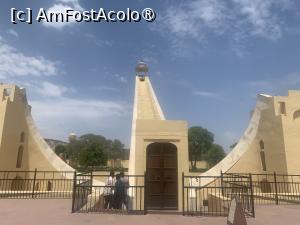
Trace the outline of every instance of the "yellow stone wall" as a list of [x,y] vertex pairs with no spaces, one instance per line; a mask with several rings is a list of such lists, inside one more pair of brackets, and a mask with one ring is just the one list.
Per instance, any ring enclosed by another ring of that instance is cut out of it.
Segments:
[[[286,162],[286,170],[288,174],[299,174],[300,172],[300,126],[300,91],[289,91],[288,97],[274,97],[275,101],[274,103],[276,108],[277,113],[281,120],[282,125],[282,129],[284,144]],[[279,104],[278,102],[285,102],[285,107],[286,113],[284,114],[280,113]]]
[[[16,171],[31,170],[66,171],[73,171],[73,169],[59,158],[47,144],[39,133],[31,116],[31,108],[27,103],[26,94],[25,90],[15,85],[3,84],[0,87],[0,99],[2,100],[0,103],[0,164],[0,170],[11,170]],[[21,167],[17,169],[17,164],[18,152],[21,145],[23,149],[23,153]],[[24,140],[21,140],[22,133],[24,133]]]
[[[285,151],[281,118],[276,112],[276,107],[275,109],[276,101],[273,97],[265,97],[265,103],[267,104],[267,108],[261,112],[261,117],[258,123],[258,129],[254,139],[250,144],[246,151],[238,161],[228,172],[245,173],[272,173],[275,171],[279,173],[287,173],[287,168]],[[266,166],[266,171],[263,171],[260,153],[261,149],[260,142],[263,141],[264,145],[265,158]]]
[[178,207],[180,212],[182,209],[182,187],[181,178],[182,172],[189,173],[188,146],[187,131],[188,127],[186,121],[176,121],[166,120],[160,106],[152,87],[149,77],[147,75],[144,79],[140,79],[137,75],[136,79],[135,96],[133,116],[132,127],[132,132],[130,152],[129,170],[129,174],[136,174],[140,175],[146,173],[146,163],[147,157],[146,151],[148,146],[153,143],[173,143],[177,148],[178,183]]

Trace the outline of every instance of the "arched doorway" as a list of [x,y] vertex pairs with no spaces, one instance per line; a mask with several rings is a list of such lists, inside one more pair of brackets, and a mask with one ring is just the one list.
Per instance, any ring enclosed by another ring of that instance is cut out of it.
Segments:
[[178,183],[177,152],[177,148],[174,144],[168,143],[151,143],[147,148],[147,165],[146,198],[147,209],[172,210],[178,209]]

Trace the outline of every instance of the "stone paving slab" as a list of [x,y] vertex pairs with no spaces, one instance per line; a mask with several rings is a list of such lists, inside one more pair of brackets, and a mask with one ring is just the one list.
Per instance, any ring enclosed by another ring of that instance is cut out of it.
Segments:
[[[179,225],[183,224],[194,225],[226,225],[226,217],[186,217],[179,215],[174,215],[170,214],[166,215],[157,214],[139,215],[121,215],[103,214],[91,213],[87,214],[81,213],[70,214],[71,204],[71,200],[55,200],[51,199],[47,200],[37,199],[0,199],[0,224],[3,225]],[[256,218],[247,218],[248,225],[293,225],[300,224],[300,205],[281,205],[277,206],[274,205],[270,206],[256,206]]]

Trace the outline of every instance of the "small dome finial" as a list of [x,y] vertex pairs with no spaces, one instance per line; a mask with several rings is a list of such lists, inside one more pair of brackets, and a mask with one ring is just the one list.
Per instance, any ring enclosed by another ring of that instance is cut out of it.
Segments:
[[149,69],[146,63],[145,63],[141,61],[139,61],[136,67],[136,75],[142,77],[147,76],[147,73]]

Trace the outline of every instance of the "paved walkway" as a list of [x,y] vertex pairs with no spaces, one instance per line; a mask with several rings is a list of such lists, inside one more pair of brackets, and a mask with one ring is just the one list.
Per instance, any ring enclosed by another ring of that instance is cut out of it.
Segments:
[[[71,200],[39,200],[23,200],[11,199],[13,200],[0,199],[0,224],[3,225],[182,225],[197,225],[226,225],[226,217],[184,217],[180,215],[166,215],[152,214],[144,216],[128,216],[122,215],[100,214],[93,213],[89,214],[76,213],[72,215],[70,212]],[[256,219],[250,218],[247,219],[248,225],[293,225],[300,224],[300,205],[290,206],[260,206],[256,207]]]

